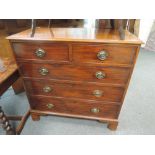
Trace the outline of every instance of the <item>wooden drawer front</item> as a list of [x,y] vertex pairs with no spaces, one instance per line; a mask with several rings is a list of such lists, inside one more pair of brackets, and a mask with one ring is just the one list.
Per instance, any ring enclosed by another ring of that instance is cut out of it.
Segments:
[[33,110],[37,110],[50,112],[59,113],[73,114],[77,115],[90,116],[100,117],[111,118],[117,118],[120,107],[119,105],[111,105],[103,104],[95,102],[95,103],[86,102],[75,100],[71,100],[55,99],[48,97],[36,97],[31,99],[31,106]]
[[[61,44],[43,43],[14,43],[13,46],[15,54],[18,59],[36,60],[41,60],[58,61],[69,61],[69,49],[67,44]],[[38,57],[36,51],[39,49],[45,50],[39,54],[42,54],[39,56]]]
[[[109,63],[110,65],[113,64],[132,64],[134,59],[135,54],[137,47],[135,46],[116,45],[80,45],[76,44],[78,45],[73,45],[73,60],[78,62],[89,63]],[[101,50],[102,52],[103,50],[107,52],[108,55],[106,56],[105,60],[100,60],[97,56]]]
[[[72,80],[88,82],[101,82],[108,83],[121,84],[125,84],[127,81],[129,76],[130,70],[129,68],[110,67],[90,67],[92,66],[86,67],[82,66],[64,65],[60,65],[52,64],[54,65],[46,64],[35,64],[25,63],[21,63],[20,66],[20,70],[22,74],[26,77],[46,78],[52,79],[71,80]],[[95,76],[99,73],[97,72],[101,72],[105,74],[105,78],[101,79],[99,79]],[[45,75],[41,75],[40,70],[42,73],[42,69],[45,70],[45,69],[49,72]]]
[[120,102],[123,95],[124,89],[120,87],[101,86],[97,85],[89,84],[75,84],[63,83],[53,82],[49,80],[32,80],[34,81],[25,80],[25,84],[27,89],[30,94],[35,95],[55,96],[62,97],[70,97],[83,99],[96,100],[103,101],[116,102]]

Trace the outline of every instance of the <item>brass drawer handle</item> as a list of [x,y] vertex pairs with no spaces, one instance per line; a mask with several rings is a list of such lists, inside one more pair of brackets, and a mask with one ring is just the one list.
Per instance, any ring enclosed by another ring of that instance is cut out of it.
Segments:
[[99,52],[98,52],[97,56],[99,60],[103,60],[107,59],[108,55],[109,54],[105,51],[103,50]]
[[50,103],[51,104],[48,104],[46,105],[48,109],[52,109],[54,106],[54,105]]
[[98,79],[102,79],[106,77],[105,73],[100,71],[96,72],[96,78]]
[[40,68],[39,71],[40,74],[45,76],[46,75],[49,73],[48,69],[44,68]]
[[92,108],[91,111],[92,113],[96,113],[95,114],[100,112],[101,111],[97,108]]
[[103,95],[103,91],[99,90],[94,90],[93,93],[93,95],[97,97],[101,97]]
[[35,55],[40,58],[43,58],[44,57],[46,53],[43,49],[40,48],[36,50]]
[[53,89],[49,86],[45,86],[43,89],[44,92],[47,93],[51,92],[52,90]]

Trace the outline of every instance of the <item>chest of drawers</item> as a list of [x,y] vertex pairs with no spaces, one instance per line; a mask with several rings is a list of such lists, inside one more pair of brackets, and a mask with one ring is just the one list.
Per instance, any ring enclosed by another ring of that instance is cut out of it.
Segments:
[[127,31],[125,31],[125,40],[120,40],[118,32],[114,30],[105,30],[100,32],[94,29],[78,28],[52,28],[53,33],[46,28],[37,28],[35,35],[32,39],[30,36],[30,30],[25,31],[8,37],[12,46],[17,63],[18,64],[20,73],[23,79],[26,92],[30,104],[32,120],[39,120],[40,116],[45,115],[54,115],[70,117],[90,119],[97,120],[108,123],[108,128],[112,130],[116,130],[118,123],[118,118],[128,86],[131,76],[134,67],[141,43],[141,41]]

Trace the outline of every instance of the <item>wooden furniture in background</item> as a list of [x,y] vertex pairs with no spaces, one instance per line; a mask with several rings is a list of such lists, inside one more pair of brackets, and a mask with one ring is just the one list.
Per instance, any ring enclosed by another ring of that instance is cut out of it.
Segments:
[[20,73],[23,79],[31,109],[30,112],[33,120],[39,120],[40,116],[45,115],[54,115],[89,119],[98,120],[102,122],[107,122],[109,129],[114,130],[117,128],[118,122],[118,118],[133,70],[138,54],[141,42],[137,37],[125,30],[125,39],[121,40],[118,31],[109,29],[102,30],[82,28],[53,28],[51,29],[53,36],[48,28],[37,28],[33,38],[30,35],[32,30],[28,30],[8,37],[12,46],[19,68]]
[[[101,30],[108,28],[109,29],[117,29],[119,33],[120,39],[123,40],[125,39],[125,32],[124,30],[126,29],[131,32],[134,33],[134,29],[135,19],[98,19],[97,21],[96,19],[95,26],[95,27]],[[37,26],[38,21],[37,19],[33,19],[31,22],[31,35],[29,36],[34,37],[35,31],[35,30],[38,25]],[[53,20],[51,19],[49,19],[48,28],[49,28],[53,27],[53,23],[51,26],[51,22],[53,22]],[[72,26],[75,27],[79,27],[77,26]],[[63,23],[61,26],[62,28]],[[51,32],[52,34],[52,31]]]
[[[0,106],[0,121],[3,125],[3,127],[6,132],[6,134],[10,135],[15,134],[20,134],[24,126],[26,121],[29,116],[30,112],[29,111],[23,116],[6,116],[4,112]],[[16,63],[13,61],[8,59],[4,59],[4,64],[6,68],[6,71],[2,72],[0,72],[0,95],[1,97],[3,93],[18,80],[20,76],[18,70]],[[9,122],[9,120],[14,120],[19,121],[19,120],[21,121],[16,130],[12,128]]]
[[[12,60],[14,60],[14,58],[11,47],[10,46],[9,41],[5,39],[9,34],[13,34],[21,31],[22,30],[27,29],[26,24],[24,28],[18,24],[17,25],[16,20],[0,20],[0,58],[4,58],[4,59],[6,58]],[[14,91],[16,94],[24,91],[23,82],[21,78],[19,78],[12,86]],[[26,22],[25,20],[24,24]],[[21,21],[23,21],[22,19]]]

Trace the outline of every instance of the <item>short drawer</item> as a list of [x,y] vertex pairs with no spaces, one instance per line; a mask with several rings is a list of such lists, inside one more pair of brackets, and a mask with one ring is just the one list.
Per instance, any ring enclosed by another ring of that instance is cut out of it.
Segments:
[[73,59],[75,62],[92,63],[96,63],[101,64],[106,63],[111,65],[112,64],[132,64],[134,60],[137,48],[137,46],[123,45],[117,44],[119,45],[114,44],[96,45],[97,44],[91,45],[85,44],[79,45],[81,44],[74,44],[72,48],[73,50]]
[[89,82],[109,83],[118,84],[126,84],[126,83],[128,80],[130,72],[130,68],[116,67],[105,67],[97,66],[99,67],[89,66],[80,66],[68,65],[54,64],[50,64],[24,63],[20,63],[20,70],[23,76],[28,77],[42,78],[49,79],[68,80],[78,81]]
[[30,79],[32,80],[24,80],[26,88],[31,95],[40,95],[49,96],[64,97],[69,98],[67,97],[75,98],[91,100],[105,101],[114,102],[121,102],[122,97],[124,92],[124,88],[120,87],[104,86],[92,84],[85,83],[80,84],[72,83],[65,83],[48,80],[34,80]]
[[38,60],[55,61],[69,61],[69,48],[67,44],[63,44],[45,43],[13,43],[13,48],[17,59],[34,60]]
[[115,105],[101,104],[96,102],[92,103],[90,102],[86,102],[75,100],[70,100],[56,99],[49,97],[34,97],[30,99],[31,103],[31,106],[33,110],[36,110],[56,113],[77,115],[96,117],[103,118],[109,118],[114,119],[118,117],[118,115],[120,107],[119,105]]

